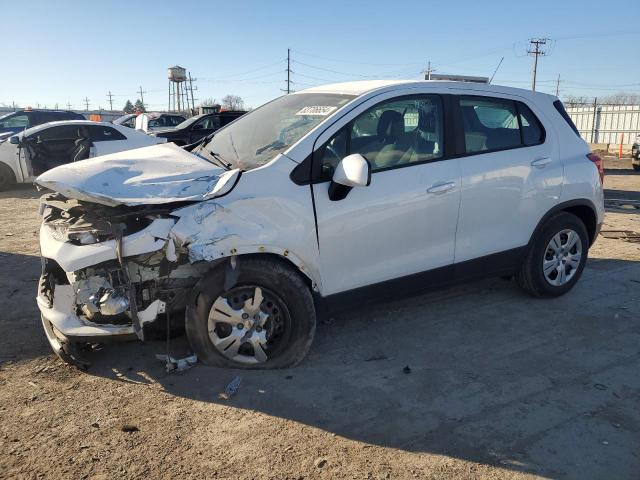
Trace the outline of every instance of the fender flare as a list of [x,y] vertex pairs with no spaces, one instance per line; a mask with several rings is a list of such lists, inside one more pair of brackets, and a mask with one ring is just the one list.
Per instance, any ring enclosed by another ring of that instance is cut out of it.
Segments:
[[533,232],[527,245],[527,247],[531,247],[535,239],[547,221],[554,215],[558,213],[574,207],[588,207],[592,212],[596,221],[595,230],[593,233],[593,238],[590,239],[590,244],[593,244],[599,232],[599,226],[597,223],[597,211],[594,203],[590,200],[583,198],[579,199],[575,199],[563,202],[554,206],[540,219]]

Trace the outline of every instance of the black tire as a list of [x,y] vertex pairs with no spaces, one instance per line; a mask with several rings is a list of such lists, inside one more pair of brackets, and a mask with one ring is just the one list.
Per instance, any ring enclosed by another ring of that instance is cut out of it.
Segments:
[[[191,346],[198,357],[203,363],[217,367],[249,369],[272,369],[292,367],[299,363],[306,355],[313,340],[316,324],[316,314],[310,289],[300,275],[284,261],[270,258],[250,257],[244,258],[240,255],[237,266],[237,279],[228,291],[224,289],[225,278],[230,270],[229,262],[224,262],[206,275],[196,286],[186,308],[185,331]],[[208,327],[209,313],[216,299],[229,291],[244,286],[258,286],[276,296],[285,308],[289,321],[280,345],[272,355],[267,348],[267,360],[263,363],[246,364],[226,357],[215,347],[209,336]]]
[[[561,212],[548,219],[534,239],[520,268],[516,274],[516,281],[526,292],[535,297],[555,297],[567,293],[578,281],[582,273],[587,259],[589,244],[589,237],[584,223],[576,216],[567,212]],[[564,285],[556,286],[549,283],[545,277],[542,264],[546,254],[547,247],[554,236],[565,229],[571,229],[578,234],[582,243],[582,253],[579,264],[572,278]]]
[[16,183],[16,179],[14,174],[12,170],[7,166],[3,164],[0,164],[0,191],[4,191],[9,189],[13,187]]

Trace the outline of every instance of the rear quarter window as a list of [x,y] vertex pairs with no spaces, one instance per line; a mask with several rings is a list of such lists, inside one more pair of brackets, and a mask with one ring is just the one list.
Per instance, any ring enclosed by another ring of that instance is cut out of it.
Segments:
[[552,103],[558,112],[563,118],[578,137],[580,137],[580,133],[572,120],[568,114],[563,104],[560,100],[557,100]]

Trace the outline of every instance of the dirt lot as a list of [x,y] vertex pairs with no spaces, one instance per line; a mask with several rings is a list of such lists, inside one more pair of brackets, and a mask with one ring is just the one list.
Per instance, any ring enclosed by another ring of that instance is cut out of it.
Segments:
[[[34,298],[39,271],[37,193],[30,187],[0,194],[0,444],[0,478],[278,478],[524,478],[627,479],[640,477],[640,243],[601,237],[593,248],[582,280],[570,294],[554,300],[535,300],[522,293],[512,282],[496,278],[389,304],[368,306],[321,323],[309,358],[297,369],[261,373],[241,372],[242,383],[236,396],[226,401],[217,396],[239,372],[197,366],[181,374],[167,374],[153,355],[165,352],[164,342],[114,344],[92,354],[93,366],[85,373],[63,364],[50,352],[41,328]],[[640,176],[630,169],[629,160],[608,160],[607,197],[640,200]],[[640,211],[621,204],[608,212],[604,229],[640,231]]]

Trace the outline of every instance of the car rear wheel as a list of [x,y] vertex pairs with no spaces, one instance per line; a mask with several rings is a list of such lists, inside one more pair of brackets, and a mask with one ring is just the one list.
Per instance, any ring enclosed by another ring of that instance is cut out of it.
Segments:
[[[232,368],[259,369],[283,368],[293,366],[300,362],[309,350],[315,331],[315,310],[310,290],[299,274],[282,261],[268,258],[240,258],[235,271],[226,263],[214,269],[198,283],[187,308],[185,326],[188,340],[201,361],[209,365]],[[238,276],[232,287],[225,288],[225,278]]]
[[14,186],[16,182],[15,176],[12,170],[7,166],[3,164],[0,164],[0,191],[8,190]]
[[574,215],[566,212],[561,212],[548,220],[534,240],[516,276],[517,283],[526,291],[535,297],[552,297],[561,295],[569,291],[576,283],[580,277],[584,268],[588,254],[589,240],[586,228],[581,220]]

